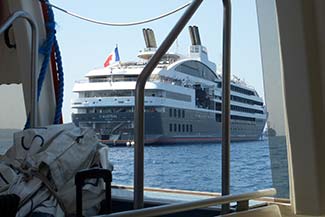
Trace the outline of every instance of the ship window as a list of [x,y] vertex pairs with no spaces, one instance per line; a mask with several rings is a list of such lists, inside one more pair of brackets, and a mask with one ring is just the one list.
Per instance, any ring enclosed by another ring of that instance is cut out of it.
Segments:
[[186,132],[189,132],[189,126],[190,125],[186,124]]
[[253,109],[239,106],[231,105],[231,110],[243,112],[250,113],[257,113],[262,114],[265,113],[261,110]]
[[84,93],[84,97],[117,97],[130,96],[134,95],[132,90],[112,90],[108,91],[106,90],[104,91],[87,91]]
[[139,75],[115,75],[113,76],[112,77],[114,82],[129,81],[136,81],[138,76]]
[[82,98],[86,97],[85,94],[85,92],[79,92],[79,98]]
[[172,132],[172,124],[170,122],[169,127],[169,131]]
[[217,122],[221,122],[221,114],[215,114],[216,123]]
[[231,85],[231,90],[233,91],[247,95],[255,95],[255,92],[247,89],[242,88],[237,86]]
[[182,124],[182,132],[185,132],[185,126],[186,125]]
[[177,124],[174,124],[174,132],[178,131],[177,130]]
[[95,82],[107,82],[108,80],[107,76],[99,76],[97,77],[93,77],[89,78],[89,81],[90,83]]
[[190,126],[190,132],[192,132],[193,131],[192,124]]
[[181,126],[182,125],[178,124],[178,132],[181,132]]
[[216,109],[217,111],[221,111],[221,103],[217,102],[216,105]]
[[181,110],[178,110],[178,118],[182,117],[181,116]]
[[172,117],[172,109],[170,107],[169,112],[169,117]]
[[185,118],[185,110],[182,110],[182,118]]
[[214,81],[218,79],[215,73],[207,66],[201,62],[194,60],[189,60],[191,61],[187,61],[177,66],[175,69],[177,71],[197,77],[202,77],[207,80]]
[[176,117],[177,113],[176,109],[174,109],[174,117]]
[[177,100],[181,100],[183,101],[190,102],[191,100],[191,96],[189,95],[178,93],[173,92],[169,91],[166,91],[165,94],[166,94],[166,98]]
[[155,90],[146,90],[145,92],[145,96],[154,97],[159,96],[157,97],[162,97],[162,91],[160,90],[153,89]]
[[260,102],[258,101],[245,98],[233,95],[231,95],[231,100],[243,103],[252,105],[256,105],[263,106],[263,102]]
[[255,118],[247,117],[239,116],[235,115],[231,115],[231,119],[234,120],[248,121],[255,122]]

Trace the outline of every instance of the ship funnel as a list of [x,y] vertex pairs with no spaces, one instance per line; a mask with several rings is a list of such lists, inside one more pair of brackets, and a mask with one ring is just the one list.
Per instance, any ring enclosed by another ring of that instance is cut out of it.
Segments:
[[147,29],[143,28],[143,34],[145,42],[146,47],[148,48],[149,46],[149,42],[148,38]]
[[189,26],[189,32],[192,45],[195,45],[195,39],[194,35],[193,28],[192,26]]
[[196,26],[189,26],[189,31],[192,45],[201,45],[201,43],[198,27]]
[[201,43],[199,31],[197,26],[193,26],[193,30],[195,38],[196,44],[197,45],[201,45]]
[[145,29],[144,27],[143,32],[145,43],[147,48],[157,48],[157,46],[155,36],[153,30],[149,28]]
[[150,47],[157,48],[156,40],[155,37],[154,33],[152,29],[148,29],[148,36]]

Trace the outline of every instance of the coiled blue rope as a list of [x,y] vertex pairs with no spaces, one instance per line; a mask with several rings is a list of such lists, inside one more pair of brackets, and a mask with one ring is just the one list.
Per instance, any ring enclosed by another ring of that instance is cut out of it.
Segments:
[[[52,49],[54,45],[55,53],[55,58],[57,70],[58,78],[58,83],[57,100],[54,120],[53,124],[60,124],[62,112],[63,96],[64,80],[62,62],[61,54],[59,48],[58,41],[57,43],[56,35],[54,15],[52,8],[46,3],[46,10],[47,10],[48,18],[46,25],[47,37],[43,44],[40,48],[39,51],[44,57],[39,75],[38,80],[37,98],[37,102],[38,102],[41,94],[42,88],[46,75],[50,60]],[[25,129],[30,127],[30,119],[29,116],[25,125]],[[45,2],[48,3],[48,0],[45,0]]]

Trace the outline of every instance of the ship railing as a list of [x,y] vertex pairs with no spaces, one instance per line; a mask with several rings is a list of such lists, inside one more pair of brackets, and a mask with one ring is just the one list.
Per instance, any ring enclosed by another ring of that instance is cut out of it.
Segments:
[[139,53],[148,52],[154,52],[158,49],[156,48],[148,47],[150,48],[143,48],[145,49],[141,52]]
[[236,204],[236,212],[245,211],[249,209],[249,200],[260,199],[258,198],[269,197],[276,195],[276,191],[273,187],[269,189],[266,189],[253,192],[234,195],[228,195],[189,202],[185,202],[172,204],[163,205],[152,207],[115,213],[108,215],[101,215],[101,217],[126,217],[130,216],[135,217],[147,217],[158,216],[188,211],[217,205],[228,204],[235,202]]
[[158,82],[163,83],[170,84],[178,86],[182,86],[184,87],[186,85],[185,82],[180,79],[177,79],[161,75],[155,74],[156,75],[151,75],[148,80],[148,81],[153,82]]
[[27,20],[31,28],[32,35],[31,44],[31,48],[30,71],[30,95],[31,99],[30,104],[30,110],[29,114],[30,122],[30,127],[36,127],[37,121],[37,116],[38,110],[36,97],[37,91],[37,84],[36,79],[37,75],[38,59],[37,55],[38,53],[38,29],[35,21],[31,15],[24,11],[17,11],[7,18],[7,19],[4,23],[0,25],[0,35],[6,31],[17,19],[21,18]]
[[[138,77],[136,84],[135,95],[135,114],[134,118],[135,122],[134,133],[135,137],[134,156],[134,209],[138,209],[143,208],[144,204],[144,91],[145,85],[152,72],[157,66],[162,58],[166,53],[190,19],[204,0],[193,0],[184,13],[172,29],[163,42],[147,63]],[[222,191],[222,195],[229,195],[230,191],[230,79],[231,75],[230,70],[231,34],[231,0],[223,0],[224,11],[223,26],[223,65],[222,70],[223,74],[222,79],[223,84],[222,87],[223,96],[222,107]],[[222,207],[223,214],[229,212],[229,204],[225,203]]]
[[87,79],[83,79],[79,80],[76,80],[75,83],[89,83],[89,80]]
[[[136,76],[135,78],[125,77],[126,78],[118,77],[114,77],[114,75],[111,76],[107,78],[91,78],[90,80],[86,79],[83,79],[75,81],[75,83],[80,83],[78,84],[87,83],[106,82],[122,82],[135,81],[137,80]],[[148,80],[148,81],[152,82],[156,82],[167,83],[179,86],[186,86],[185,82],[183,80],[167,77],[162,75],[154,74],[156,75],[151,75]]]
[[201,45],[191,45],[190,50],[191,53],[199,53],[201,51],[206,54],[207,54],[207,48]]

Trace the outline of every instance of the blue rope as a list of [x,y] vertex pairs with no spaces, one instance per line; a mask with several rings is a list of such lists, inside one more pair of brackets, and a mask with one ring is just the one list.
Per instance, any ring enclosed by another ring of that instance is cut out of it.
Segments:
[[57,99],[56,111],[55,113],[54,124],[59,124],[61,120],[62,112],[62,108],[64,92],[64,76],[62,64],[61,52],[60,52],[58,43],[56,37],[54,39],[55,56],[56,58],[57,70],[59,82],[58,88]]
[[47,27],[47,37],[43,44],[40,48],[39,51],[44,57],[38,79],[37,99],[38,102],[39,100],[42,88],[46,75],[47,70],[49,65],[51,53],[55,36],[55,27],[54,18],[52,14],[52,19],[50,15],[52,13],[49,12],[48,24],[46,25]]
[[[57,67],[58,81],[58,85],[57,100],[55,114],[54,120],[54,124],[59,124],[61,119],[62,111],[64,83],[64,76],[62,62],[61,54],[57,40],[55,34],[56,34],[55,27],[55,23],[54,14],[52,8],[49,4],[45,4],[47,5],[48,15],[48,22],[47,26],[48,30],[48,35],[47,39],[48,43],[51,43],[51,47],[48,49],[50,55],[52,46],[54,46],[55,52],[55,58]],[[46,42],[45,45],[46,47]]]
[[[54,120],[54,124],[59,124],[61,119],[62,110],[63,96],[63,90],[64,84],[63,73],[62,60],[61,55],[56,37],[55,23],[53,10],[47,3],[46,6],[48,16],[48,20],[46,26],[47,33],[47,37],[43,44],[40,48],[39,51],[44,57],[39,75],[38,79],[37,100],[38,103],[40,97],[42,88],[46,75],[50,60],[52,48],[54,45],[55,53],[55,58],[57,67],[57,71],[59,82],[57,97],[57,102]],[[29,114],[25,125],[25,129],[30,127],[30,117]],[[44,1],[48,3],[48,0]]]

